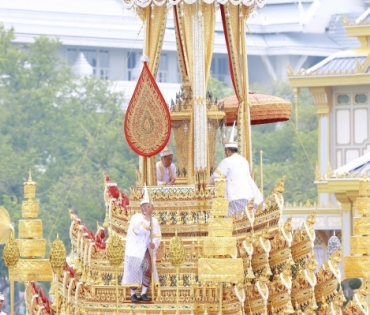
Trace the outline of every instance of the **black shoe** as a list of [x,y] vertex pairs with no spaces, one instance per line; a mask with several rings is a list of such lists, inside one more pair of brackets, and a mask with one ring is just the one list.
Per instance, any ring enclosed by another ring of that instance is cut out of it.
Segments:
[[131,296],[131,302],[134,303],[138,303],[139,301],[136,295],[137,294],[135,294]]
[[152,300],[146,296],[148,295],[145,294],[142,294],[139,299],[139,301],[143,301],[148,302]]

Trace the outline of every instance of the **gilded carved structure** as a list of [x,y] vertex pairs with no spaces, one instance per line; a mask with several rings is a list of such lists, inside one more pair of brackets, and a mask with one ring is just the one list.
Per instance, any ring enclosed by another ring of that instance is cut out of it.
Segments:
[[[25,185],[25,201],[22,205],[23,220],[19,221],[20,241],[8,243],[13,246],[8,259],[19,267],[10,269],[10,276],[17,280],[29,281],[44,278],[52,281],[51,291],[52,301],[32,282],[27,284],[25,293],[29,315],[65,314],[74,315],[126,314],[167,315],[172,314],[215,315],[340,314],[343,293],[337,289],[342,277],[338,266],[341,261],[342,251],[341,247],[317,270],[317,262],[314,252],[316,212],[310,213],[295,231],[292,216],[283,221],[285,176],[255,210],[252,201],[244,210],[233,217],[227,217],[228,201],[225,197],[226,178],[217,180],[214,186],[208,184],[210,175],[215,165],[216,132],[225,116],[223,109],[205,90],[212,54],[211,47],[203,44],[213,42],[214,12],[221,13],[225,33],[234,90],[239,102],[238,112],[239,146],[241,153],[250,160],[250,115],[248,103],[246,49],[244,34],[245,21],[254,8],[263,5],[263,0],[204,1],[176,0],[150,1],[124,0],[125,7],[133,8],[146,24],[146,44],[144,51],[147,57],[150,71],[155,75],[163,42],[163,29],[168,8],[173,9],[182,87],[170,109],[178,161],[178,185],[161,187],[150,185],[150,195],[154,205],[154,214],[161,226],[162,240],[156,263],[159,279],[148,291],[152,303],[130,303],[130,288],[122,284],[124,248],[130,217],[140,211],[140,200],[143,196],[142,185],[152,170],[152,160],[141,159],[141,169],[136,187],[131,187],[128,198],[106,174],[103,197],[106,207],[104,225],[98,224],[96,231],[89,230],[72,210],[68,211],[71,222],[69,233],[72,249],[69,259],[65,261],[65,252],[58,239],[53,243],[50,260],[41,259],[45,246],[42,237],[42,223],[37,218],[38,205],[35,199],[35,183],[30,179]],[[352,303],[359,303],[363,309],[364,292],[359,291]],[[356,231],[362,232],[368,225],[362,217]],[[367,198],[359,200],[359,208],[366,209],[367,202]],[[365,248],[356,240],[354,246],[364,254]],[[17,243],[22,257],[17,262]]]

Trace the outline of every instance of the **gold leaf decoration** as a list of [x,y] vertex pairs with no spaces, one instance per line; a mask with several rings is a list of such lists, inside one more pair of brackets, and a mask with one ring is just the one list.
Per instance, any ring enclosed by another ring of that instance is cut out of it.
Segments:
[[112,233],[109,238],[107,244],[107,254],[108,260],[111,266],[117,267],[121,265],[123,261],[124,255],[124,248],[122,244],[121,240],[117,234],[116,233]]
[[5,265],[9,268],[10,268],[14,267],[17,263],[19,259],[20,253],[17,242],[14,238],[12,233],[11,235],[3,250],[3,256],[5,263]]
[[170,247],[169,258],[173,266],[179,266],[184,262],[185,258],[185,250],[183,244],[181,240],[177,235],[177,231],[176,230],[176,235],[171,239],[170,243]]
[[65,247],[63,243],[59,238],[57,235],[57,239],[51,244],[51,249],[49,259],[51,263],[52,268],[55,273],[60,272],[63,268],[65,264],[66,256],[66,251]]

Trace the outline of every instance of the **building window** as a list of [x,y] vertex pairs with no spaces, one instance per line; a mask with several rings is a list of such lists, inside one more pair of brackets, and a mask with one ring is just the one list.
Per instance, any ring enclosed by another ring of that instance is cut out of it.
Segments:
[[227,84],[229,83],[229,79],[230,75],[229,74],[228,61],[226,56],[217,56],[217,55],[212,58],[211,67],[211,76],[216,79]]
[[350,96],[347,94],[339,94],[337,97],[337,103],[340,104],[349,104],[350,100]]
[[162,54],[160,57],[160,61],[157,76],[157,81],[160,82],[167,82],[167,77],[168,63],[168,59],[166,54]]
[[356,106],[358,104],[366,104],[367,102],[367,94],[363,93],[365,94],[355,94],[355,102]]
[[127,75],[127,80],[129,81],[133,81],[137,80],[140,74],[141,70],[140,60],[141,58],[141,53],[131,51],[127,53],[127,70],[128,68]]
[[109,63],[109,51],[105,50],[100,50],[99,53],[98,61],[99,63],[99,75],[100,79],[104,79],[106,80],[108,79]]
[[77,49],[67,49],[67,59],[70,65],[74,65],[72,64],[76,61],[78,54],[78,53]]
[[106,80],[109,79],[109,51],[105,50],[84,49],[76,48],[67,49],[67,58],[72,65],[77,59],[79,53],[82,52],[84,55],[87,61],[93,68],[93,73],[95,77]]

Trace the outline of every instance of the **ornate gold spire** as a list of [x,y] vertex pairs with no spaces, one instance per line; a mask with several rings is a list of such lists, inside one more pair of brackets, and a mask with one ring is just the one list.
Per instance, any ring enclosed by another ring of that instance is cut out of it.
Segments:
[[22,220],[19,220],[18,224],[19,228],[19,239],[16,240],[18,245],[20,258],[15,267],[10,273],[11,278],[16,281],[32,281],[30,280],[48,281],[52,281],[52,268],[49,260],[44,258],[46,250],[46,240],[42,236],[42,221],[37,219],[38,213],[38,202],[35,200],[36,184],[32,179],[30,171],[28,181],[24,183],[24,196],[27,200],[22,201]]
[[36,181],[35,183],[32,179],[31,173],[31,169],[29,172],[29,176],[28,181],[24,183],[24,198],[27,199],[33,199],[35,198],[36,186]]

